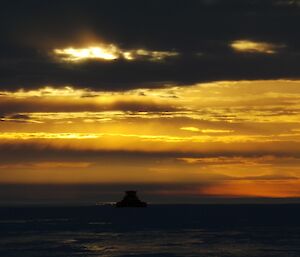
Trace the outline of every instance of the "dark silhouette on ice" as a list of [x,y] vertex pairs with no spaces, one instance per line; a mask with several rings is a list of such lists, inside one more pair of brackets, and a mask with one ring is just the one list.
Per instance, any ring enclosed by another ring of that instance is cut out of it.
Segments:
[[116,207],[147,207],[147,203],[146,202],[142,202],[137,196],[137,192],[135,191],[125,191],[125,195],[123,199],[120,201],[116,203]]

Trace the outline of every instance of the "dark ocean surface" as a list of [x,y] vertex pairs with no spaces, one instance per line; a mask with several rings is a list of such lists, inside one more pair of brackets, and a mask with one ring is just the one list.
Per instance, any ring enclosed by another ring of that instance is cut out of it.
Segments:
[[0,257],[71,257],[76,256],[133,257],[140,256],[155,257],[159,256],[172,257],[178,256],[217,257],[237,256],[244,257],[300,257],[300,205],[151,205],[147,208],[127,209],[117,208],[109,206],[71,207],[0,207]]

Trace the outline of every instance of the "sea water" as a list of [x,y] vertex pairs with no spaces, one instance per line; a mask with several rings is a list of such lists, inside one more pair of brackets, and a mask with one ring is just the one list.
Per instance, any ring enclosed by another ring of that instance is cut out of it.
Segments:
[[60,207],[0,207],[0,257],[71,257],[76,256],[135,257],[139,256],[156,257],[194,256],[201,257],[272,257],[300,257],[300,205],[151,205],[146,208],[116,208],[110,205],[104,206]]

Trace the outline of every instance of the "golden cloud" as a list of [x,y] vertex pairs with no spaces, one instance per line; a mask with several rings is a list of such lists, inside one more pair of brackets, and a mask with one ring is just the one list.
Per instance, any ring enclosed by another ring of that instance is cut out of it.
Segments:
[[[4,91],[0,92],[0,148],[5,154],[7,147],[13,153],[24,147],[23,154],[14,157],[14,162],[18,158],[22,159],[13,166],[1,166],[6,178],[1,181],[33,182],[27,172],[33,172],[37,181],[47,181],[47,177],[37,170],[49,170],[48,176],[56,182],[101,181],[122,181],[153,182],[154,178],[156,182],[207,182],[206,191],[197,194],[216,195],[230,195],[228,183],[232,182],[237,189],[237,195],[246,196],[255,194],[249,191],[245,192],[241,190],[243,180],[258,183],[265,181],[276,183],[296,180],[300,175],[299,169],[300,137],[299,129],[300,109],[300,82],[287,80],[272,80],[268,81],[224,81],[191,85],[183,87],[174,86],[158,89],[139,89],[122,92],[101,92],[84,89],[77,89],[70,86],[59,88],[49,86],[29,91],[21,90],[13,92]],[[77,175],[76,179],[70,174],[72,158],[57,154],[51,155],[51,151],[76,152],[76,160],[82,168],[76,169]],[[39,150],[39,154],[49,151],[51,157],[40,156],[36,161],[31,159],[31,163],[26,166],[21,163],[33,147]],[[279,193],[273,188],[266,192],[260,191],[259,195],[294,195],[283,188]],[[113,152],[121,152],[110,164],[98,159],[105,153],[108,157]],[[122,157],[129,154],[135,157],[130,163]],[[5,165],[13,164],[9,158],[2,157]],[[22,164],[24,175],[22,179],[17,173]],[[124,176],[124,168],[133,176]],[[143,155],[142,161],[137,160],[139,154]],[[13,169],[18,180],[11,176]],[[98,164],[89,166],[89,162]],[[50,173],[57,169],[56,174]]]
[[99,60],[110,61],[122,58],[129,61],[133,61],[139,59],[143,59],[151,61],[160,61],[170,57],[174,57],[179,55],[179,53],[175,51],[156,51],[144,49],[130,49],[124,50],[113,44],[96,44],[98,45],[88,46],[81,48],[68,47],[66,48],[57,48],[53,50],[53,53],[59,58],[64,61],[71,62],[78,62],[86,60]]
[[277,53],[279,49],[284,47],[284,45],[280,45],[271,43],[254,41],[248,40],[235,40],[237,41],[233,41],[230,45],[235,51],[242,52],[256,53],[273,54]]
[[198,132],[201,130],[199,128],[193,127],[181,127],[180,129],[182,130],[194,132]]

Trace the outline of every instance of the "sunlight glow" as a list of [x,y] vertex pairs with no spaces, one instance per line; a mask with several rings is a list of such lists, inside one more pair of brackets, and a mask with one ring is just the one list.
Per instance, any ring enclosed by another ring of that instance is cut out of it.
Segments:
[[72,87],[68,86],[57,88],[50,86],[46,86],[35,90],[30,90],[26,91],[22,89],[14,92],[2,91],[0,93],[2,97],[9,97],[18,98],[23,99],[21,98],[38,97],[59,97],[57,96],[64,97],[72,97],[89,96],[94,95],[97,93],[86,89],[76,89]]
[[203,133],[231,133],[235,131],[233,130],[229,130],[215,129],[204,129],[200,131]]
[[265,42],[261,42],[246,40],[235,40],[237,41],[233,41],[230,45],[235,51],[242,52],[256,53],[273,54],[277,53],[278,49],[284,47],[283,45],[279,45]]
[[[98,91],[86,88],[77,88],[70,85],[59,87],[49,85],[29,90],[7,91],[0,91],[0,145],[2,156],[0,183],[49,183],[108,182],[128,181],[145,182],[192,183],[199,182],[203,186],[185,192],[201,195],[223,197],[290,197],[299,196],[300,158],[296,155],[300,150],[300,80],[258,80],[256,81],[223,81],[182,86],[172,85],[162,88],[142,88],[124,91]],[[6,156],[15,151],[19,153],[17,158],[10,159]]]
[[101,59],[110,61],[113,60],[118,59],[119,55],[119,51],[117,47],[113,45],[107,45],[109,46],[102,47],[98,47],[78,48],[79,49],[74,48],[58,49],[54,49],[54,53],[62,57],[63,60],[73,62],[86,59]]
[[133,61],[138,59],[142,59],[150,61],[161,61],[167,58],[172,57],[179,55],[179,53],[174,51],[155,51],[143,49],[122,49],[117,46],[113,44],[101,44],[99,45],[89,46],[82,48],[78,48],[70,47],[62,49],[55,48],[52,52],[63,61],[70,62],[78,62],[90,59],[98,60],[111,61],[122,58],[128,61]]
[[174,57],[178,55],[179,55],[179,53],[172,51],[150,51],[143,49],[139,49],[137,50],[133,50],[128,52],[133,59],[141,58],[144,57],[148,58],[152,61],[159,61],[164,59],[168,57]]
[[293,181],[270,181],[272,182],[264,181],[256,181],[242,180],[240,181],[232,181],[226,182],[216,185],[210,186],[206,188],[201,190],[203,194],[211,196],[236,197],[271,197],[278,198],[295,197],[299,197],[300,193],[299,186],[299,180]]
[[194,132],[199,132],[200,130],[198,128],[194,127],[181,127],[183,128],[179,128],[182,130]]

